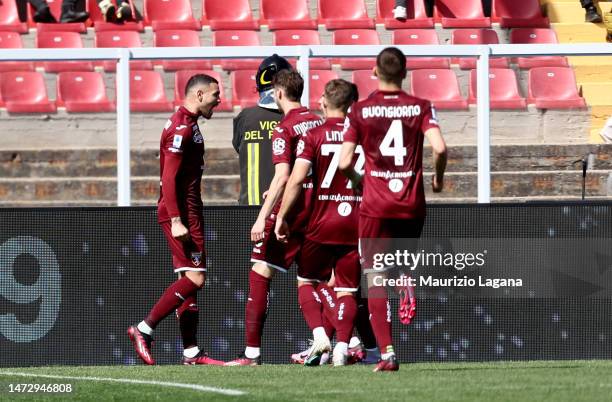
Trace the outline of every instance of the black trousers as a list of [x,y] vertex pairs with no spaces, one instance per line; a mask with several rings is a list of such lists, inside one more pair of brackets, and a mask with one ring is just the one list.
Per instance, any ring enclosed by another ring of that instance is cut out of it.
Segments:
[[580,2],[583,8],[587,9],[593,7],[594,7],[594,5],[593,0],[580,0]]
[[[424,0],[425,4],[426,12],[429,17],[433,16],[433,12],[434,0]],[[484,14],[487,16],[490,16],[491,4],[491,0],[482,0]],[[407,1],[405,0],[395,0],[395,7],[399,6],[406,7]],[[592,0],[581,0],[581,2],[587,1],[592,2]]]

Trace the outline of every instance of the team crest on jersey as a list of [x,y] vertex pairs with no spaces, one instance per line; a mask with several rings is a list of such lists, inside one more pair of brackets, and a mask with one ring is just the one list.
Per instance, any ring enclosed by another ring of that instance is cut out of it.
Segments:
[[284,153],[286,147],[286,143],[284,139],[280,138],[278,138],[273,141],[272,147],[274,155],[280,155]]
[[200,266],[202,262],[202,253],[200,252],[192,252],[191,255],[191,259],[192,263],[196,266]]
[[192,127],[193,133],[193,139],[194,143],[198,143],[199,144],[203,143],[203,137],[201,133],[197,124]]
[[297,154],[298,156],[302,154],[304,150],[305,146],[304,141],[300,139],[297,145]]

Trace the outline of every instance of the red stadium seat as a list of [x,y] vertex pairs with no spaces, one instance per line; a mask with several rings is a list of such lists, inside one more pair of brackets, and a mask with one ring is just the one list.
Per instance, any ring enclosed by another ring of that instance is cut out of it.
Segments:
[[[274,46],[286,46],[309,45],[320,45],[320,38],[317,30],[280,30],[274,32]],[[328,58],[310,58],[310,68],[315,69],[331,69],[331,64]]]
[[434,19],[427,16],[423,0],[407,0],[407,10],[408,18],[404,21],[398,21],[393,16],[393,10],[395,7],[395,0],[377,0],[377,15],[376,22],[380,24],[384,24],[385,28],[390,29],[415,28],[434,28]]
[[[142,47],[140,36],[137,31],[102,31],[96,32],[95,39],[95,47],[102,48],[115,48],[119,47],[124,48],[129,48]],[[153,69],[153,65],[151,61],[147,60],[134,60],[130,62],[130,68],[136,70],[148,70]],[[116,71],[116,61],[112,60],[108,61],[103,61],[99,63],[104,69],[106,71]]]
[[57,107],[65,107],[68,112],[112,112],[115,108],[113,103],[108,99],[103,78],[101,74],[96,72],[63,72],[57,75]]
[[352,72],[352,82],[358,87],[359,95],[359,100],[365,99],[374,91],[378,89],[378,78],[373,75],[373,70],[357,70]]
[[[490,107],[493,109],[525,109],[527,105],[526,100],[520,96],[518,87],[517,78],[515,72],[511,69],[499,68],[491,68],[489,73],[490,93]],[[476,70],[470,71],[469,86],[469,93],[468,100],[470,104],[475,104],[477,99],[477,79]]]
[[490,27],[491,23],[490,19],[484,16],[481,0],[436,0],[434,4],[434,17],[436,22],[440,22],[444,28],[475,28]]
[[[451,43],[454,44],[475,45],[484,44],[499,44],[499,39],[497,33],[492,29],[473,28],[475,29],[462,29],[454,30],[451,35]],[[470,57],[466,58],[453,58],[453,64],[459,64],[461,69],[476,69],[476,58]],[[495,57],[490,59],[490,68],[508,68],[508,59],[503,57]]]
[[[142,21],[127,21],[122,23],[106,22],[100,10],[97,0],[87,0],[87,10],[90,15],[90,19],[93,23],[94,28],[96,32],[107,31],[135,31],[144,32],[144,25]],[[134,5],[134,1],[130,1],[129,3],[132,10],[132,17],[137,15]]]
[[145,25],[151,25],[154,31],[172,29],[179,29],[200,30],[201,26],[200,22],[194,18],[190,1],[186,0],[144,0],[144,21]]
[[327,30],[344,29],[349,29],[362,28],[367,29],[374,28],[374,21],[368,17],[364,0],[345,0],[341,1],[333,0],[318,0],[318,9],[319,15],[318,20],[319,24],[324,24]]
[[454,72],[449,69],[437,69],[425,70],[411,71],[411,89],[414,96],[430,100],[438,109],[468,109],[468,101],[461,96],[460,90],[457,78]]
[[[80,34],[76,32],[58,32],[44,31],[42,32],[38,32],[36,39],[38,49],[39,48],[83,48],[83,45]],[[52,61],[48,62],[43,62],[40,64],[46,72],[75,71],[92,71],[94,67],[92,61]]]
[[[16,32],[0,31],[0,49],[18,49],[23,47],[20,35]],[[4,61],[0,61],[0,72],[5,71],[34,71],[34,62]]]
[[529,70],[528,87],[528,104],[535,104],[537,108],[544,109],[559,109],[586,108],[586,101],[578,94],[575,76],[572,68],[564,67],[537,67]]
[[[28,25],[33,28],[36,28],[38,33],[52,31],[61,31],[85,33],[86,31],[86,22],[68,23],[37,23],[33,21],[33,16],[35,11],[31,4],[28,1]],[[46,0],[51,12],[58,22],[60,20],[61,14],[62,0]]]
[[56,112],[56,107],[55,102],[49,101],[46,88],[45,81],[41,73],[29,71],[21,72],[5,72],[0,75],[0,93],[6,108],[9,113],[52,113]]
[[259,95],[257,91],[255,79],[256,71],[244,70],[231,72],[232,94],[232,104],[235,106],[239,106],[243,108],[256,105],[259,99]]
[[248,0],[202,0],[202,25],[206,25],[210,26],[211,30],[228,30],[237,29],[254,30],[259,29],[259,23],[253,19],[250,5]]
[[325,86],[330,80],[337,79],[339,75],[335,72],[330,70],[310,70],[309,89],[309,98],[310,108],[314,110],[319,109],[319,101],[324,92]]
[[0,3],[0,31],[7,31],[23,33],[27,33],[28,31],[27,23],[21,21],[19,17],[18,10],[16,4],[16,0],[2,0]]
[[[510,43],[517,44],[548,43],[558,43],[556,34],[553,29],[543,28],[517,28],[510,31]],[[519,57],[516,61],[520,68],[526,69],[534,67],[541,67],[552,66],[567,67],[568,63],[566,58],[562,56],[538,56],[534,57]]]
[[[380,41],[376,30],[360,29],[348,29],[346,30],[338,30],[333,32],[333,45],[379,45]],[[342,69],[349,69],[347,70],[373,68],[376,62],[375,58],[367,57],[369,58],[346,58],[336,59],[333,61],[336,65],[339,63]]]
[[[438,45],[439,43],[438,37],[435,30],[429,29],[404,29],[393,31],[392,36],[392,43],[396,45]],[[450,62],[448,58],[440,57],[407,57],[407,69],[420,69],[424,68],[428,69],[435,68],[450,68]]]
[[538,0],[493,0],[492,4],[491,17],[492,22],[498,22],[502,28],[529,27],[550,27],[549,19],[542,15],[540,3]]
[[[213,46],[261,46],[257,31],[244,31],[236,30],[234,31],[217,31],[213,32]],[[257,69],[261,61],[260,59],[221,59],[223,60],[216,61],[215,64],[220,64],[224,70]]]
[[267,25],[270,30],[287,29],[316,29],[317,25],[316,21],[311,19],[307,0],[260,0],[260,21],[261,25]]
[[155,71],[137,71],[130,71],[130,107],[132,112],[165,112],[173,110],[172,103],[167,99],[164,88],[164,84],[161,75]]
[[[201,47],[198,33],[197,31],[189,30],[161,30],[154,33],[154,46],[159,47]],[[200,69],[207,70],[212,69],[212,59],[189,59],[187,60],[162,60],[161,64],[164,70],[169,71],[174,71],[182,69]]]
[[175,106],[179,106],[183,103],[185,96],[184,94],[186,85],[190,77],[196,74],[205,74],[214,78],[219,82],[219,86],[221,97],[221,103],[214,109],[217,111],[232,111],[232,104],[225,96],[225,91],[222,80],[218,72],[210,70],[182,70],[176,72],[175,77],[174,102]]

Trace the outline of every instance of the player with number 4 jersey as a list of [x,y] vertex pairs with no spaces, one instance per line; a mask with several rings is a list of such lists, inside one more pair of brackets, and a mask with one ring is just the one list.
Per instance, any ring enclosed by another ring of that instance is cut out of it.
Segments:
[[[382,282],[375,277],[384,277],[383,269],[371,270],[373,253],[394,252],[396,239],[419,238],[426,213],[422,168],[423,144],[426,136],[432,146],[435,170],[432,185],[433,192],[442,191],[446,159],[446,146],[439,129],[434,109],[429,101],[412,96],[402,91],[401,86],[407,72],[405,55],[398,48],[386,48],[378,55],[374,72],[379,81],[378,90],[373,92],[367,99],[354,104],[346,119],[343,144],[338,168],[355,184],[363,179],[364,190],[359,219],[359,237],[362,267],[368,275],[368,303],[371,316],[370,320],[383,358],[374,371],[394,371],[400,369],[393,348],[391,333],[391,323],[388,298],[385,287],[374,285]],[[365,171],[363,175],[356,171],[353,160],[358,145],[362,146],[365,157]],[[401,300],[400,314],[410,311]],[[409,247],[413,247],[414,241],[409,241]]]
[[[337,79],[327,82],[321,104],[327,119],[322,125],[311,129],[302,136],[297,148],[297,159],[285,191],[276,223],[275,233],[279,240],[287,242],[294,236],[287,221],[287,216],[300,208],[298,201],[302,191],[302,186],[311,171],[315,191],[312,210],[300,256],[298,258],[298,297],[303,314],[316,339],[317,329],[322,326],[322,305],[316,300],[317,285],[329,281],[333,268],[335,277],[335,290],[338,298],[334,308],[335,324],[338,342],[333,352],[333,362],[335,366],[346,365],[348,358],[348,346],[357,312],[355,293],[358,289],[361,271],[357,244],[358,214],[361,197],[349,180],[338,171],[338,165],[342,141],[345,114],[352,102],[358,98],[355,85],[343,80]],[[364,156],[358,152],[355,159],[357,169],[364,164]],[[306,360],[319,358],[316,354],[310,353]]]

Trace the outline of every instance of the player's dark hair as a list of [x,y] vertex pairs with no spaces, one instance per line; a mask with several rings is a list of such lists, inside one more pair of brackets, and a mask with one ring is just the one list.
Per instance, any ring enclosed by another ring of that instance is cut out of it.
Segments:
[[330,107],[334,109],[342,109],[345,113],[358,96],[356,87],[354,84],[342,79],[335,79],[328,82],[325,87],[324,96]]
[[272,78],[273,87],[283,89],[288,99],[295,102],[299,101],[302,95],[304,86],[304,81],[301,75],[297,71],[293,70],[281,70]]
[[198,74],[191,76],[185,87],[185,95],[187,95],[192,88],[199,85],[209,85],[213,83],[218,84],[218,81],[214,78],[208,75],[204,74]]
[[352,102],[357,102],[359,99],[359,93],[357,85],[353,83],[351,83],[352,91]]
[[386,82],[391,82],[403,79],[406,71],[406,56],[397,48],[393,47],[389,47],[382,50],[378,55],[376,61],[376,65],[379,79]]

